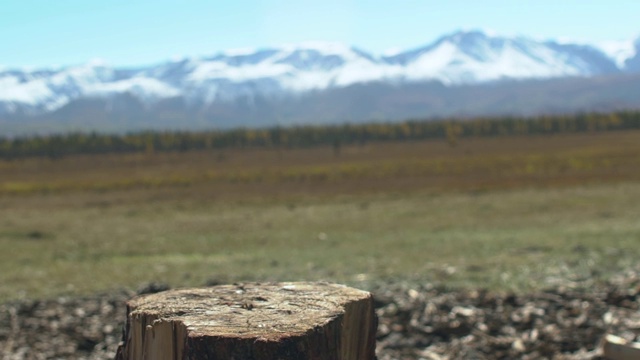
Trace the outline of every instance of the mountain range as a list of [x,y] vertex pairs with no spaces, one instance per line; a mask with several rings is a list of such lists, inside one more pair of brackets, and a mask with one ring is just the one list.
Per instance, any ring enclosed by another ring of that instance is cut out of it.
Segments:
[[188,58],[135,68],[115,68],[99,61],[54,69],[23,70],[19,69],[0,70],[0,126],[5,129],[0,135],[78,130],[125,131],[144,129],[188,129],[381,120],[392,120],[409,117],[471,116],[500,114],[523,115],[554,112],[600,110],[640,107],[640,40],[602,46],[556,41],[540,41],[525,37],[494,36],[481,31],[461,31],[443,36],[431,44],[390,55],[375,55],[358,48],[341,44],[314,42],[259,49],[229,50],[210,56]]

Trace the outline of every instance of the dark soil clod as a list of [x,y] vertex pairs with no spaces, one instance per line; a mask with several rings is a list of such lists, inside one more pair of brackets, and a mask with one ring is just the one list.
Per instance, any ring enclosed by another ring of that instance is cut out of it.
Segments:
[[[449,290],[435,287],[429,284],[381,283],[373,289],[379,322],[377,340],[377,356],[379,360],[402,359],[533,359],[546,358],[569,359],[600,359],[599,343],[608,332],[635,342],[640,334],[640,273],[629,273],[607,284],[584,289],[561,287],[530,294],[499,294],[481,290]],[[5,359],[113,359],[119,342],[125,314],[124,301],[136,294],[123,291],[102,296],[41,301],[24,301],[0,305],[0,350]],[[169,287],[164,284],[150,284],[142,288],[140,292],[160,291]]]

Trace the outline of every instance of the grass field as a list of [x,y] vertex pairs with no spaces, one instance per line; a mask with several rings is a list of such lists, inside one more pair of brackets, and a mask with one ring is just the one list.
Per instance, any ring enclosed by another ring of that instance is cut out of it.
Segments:
[[574,281],[583,285],[605,279],[636,264],[640,249],[640,132],[622,132],[536,137],[465,139],[454,148],[441,141],[374,144],[345,148],[337,155],[329,148],[271,151],[253,149],[187,153],[81,156],[56,160],[34,159],[0,163],[0,300],[98,292],[161,280],[175,286],[200,285],[208,281],[324,279],[366,286],[368,282],[383,279],[427,280],[454,286],[477,286],[518,291]]

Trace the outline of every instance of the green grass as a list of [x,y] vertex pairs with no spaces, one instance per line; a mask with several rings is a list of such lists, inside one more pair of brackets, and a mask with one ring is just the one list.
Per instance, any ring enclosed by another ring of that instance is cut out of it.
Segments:
[[635,264],[640,252],[640,183],[628,182],[561,188],[536,188],[481,192],[423,192],[296,197],[235,200],[220,200],[194,196],[194,189],[175,189],[171,196],[151,192],[144,199],[136,192],[82,193],[0,197],[0,300],[101,292],[124,287],[134,287],[146,281],[163,281],[175,286],[201,285],[210,280],[226,282],[256,280],[329,280],[365,286],[368,281],[399,278],[434,282],[451,286],[468,286],[521,291],[546,287],[559,282],[600,281]]

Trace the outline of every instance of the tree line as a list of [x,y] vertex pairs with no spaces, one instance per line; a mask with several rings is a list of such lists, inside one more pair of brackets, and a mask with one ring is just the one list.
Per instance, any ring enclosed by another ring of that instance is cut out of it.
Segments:
[[323,146],[332,146],[336,152],[344,145],[365,144],[370,142],[436,139],[446,139],[452,146],[464,137],[477,137],[592,132],[631,129],[640,129],[640,111],[620,111],[608,113],[583,113],[571,115],[547,115],[527,118],[519,117],[477,118],[473,119],[409,120],[403,122],[332,125],[312,125],[255,129],[245,128],[223,131],[182,132],[170,131],[150,131],[125,134],[77,133],[11,138],[0,138],[0,159],[12,159],[37,156],[55,158],[76,154],[89,154],[184,151],[241,148],[264,148],[287,149]]

